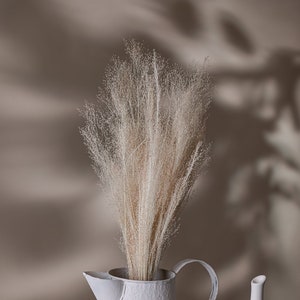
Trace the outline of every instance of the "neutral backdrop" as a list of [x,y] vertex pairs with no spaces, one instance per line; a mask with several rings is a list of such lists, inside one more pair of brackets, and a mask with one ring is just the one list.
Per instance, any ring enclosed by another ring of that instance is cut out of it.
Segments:
[[[180,231],[165,254],[161,267],[170,268],[179,260],[187,257],[204,259],[216,269],[220,280],[220,299],[240,300],[249,298],[251,277],[261,274],[267,274],[266,299],[279,300],[297,300],[300,294],[300,178],[299,83],[300,17],[300,2],[296,0],[242,0],[203,1],[197,0],[54,0],[50,1],[26,0],[0,0],[0,300],[73,300],[94,299],[82,276],[82,270],[106,270],[126,264],[118,244],[119,234],[108,195],[100,188],[78,130],[82,122],[77,111],[86,100],[93,102],[107,65],[113,54],[123,56],[123,38],[134,38],[189,70],[209,56],[209,69],[217,80],[208,125],[208,136],[212,143],[212,159],[208,170],[197,179],[192,197],[182,216]],[[177,299],[208,299],[209,281],[204,271],[196,265],[178,275]]]

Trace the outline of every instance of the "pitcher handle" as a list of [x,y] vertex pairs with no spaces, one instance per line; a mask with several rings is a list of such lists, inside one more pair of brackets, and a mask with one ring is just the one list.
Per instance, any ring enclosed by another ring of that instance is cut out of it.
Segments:
[[186,259],[179,262],[173,267],[172,271],[178,274],[180,270],[188,264],[193,263],[199,263],[206,269],[209,274],[211,281],[212,289],[211,287],[211,292],[209,298],[209,300],[215,300],[217,296],[218,292],[218,279],[216,274],[214,270],[210,265],[205,262],[201,260],[193,259]]

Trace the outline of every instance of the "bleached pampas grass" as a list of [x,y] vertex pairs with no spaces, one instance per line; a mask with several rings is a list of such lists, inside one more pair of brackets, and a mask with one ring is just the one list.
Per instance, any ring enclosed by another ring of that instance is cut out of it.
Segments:
[[207,159],[207,147],[205,141],[205,124],[210,98],[211,83],[206,72],[201,70],[189,75],[179,68],[171,65],[154,52],[145,51],[139,43],[132,41],[126,43],[127,62],[116,58],[108,69],[104,87],[99,93],[97,105],[85,103],[82,113],[86,122],[81,131],[93,161],[94,168],[103,183],[109,186],[117,208],[122,237],[122,246],[126,255],[130,280],[152,280],[161,260],[162,253],[177,229],[179,213],[187,199],[198,170]]

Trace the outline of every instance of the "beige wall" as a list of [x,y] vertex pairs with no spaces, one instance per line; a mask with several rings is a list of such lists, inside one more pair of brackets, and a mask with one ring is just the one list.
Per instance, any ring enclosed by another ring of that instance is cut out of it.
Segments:
[[[169,268],[180,259],[190,257],[205,259],[215,267],[220,278],[220,299],[240,300],[249,298],[249,281],[255,274],[264,273],[268,276],[267,300],[298,299],[300,282],[300,258],[298,251],[300,244],[300,161],[300,131],[297,120],[300,93],[297,78],[299,74],[299,1],[271,1],[123,0],[27,1],[1,0],[0,8],[0,300],[94,299],[80,273],[85,270],[104,270],[126,264],[118,246],[118,229],[111,216],[111,209],[104,192],[100,190],[78,131],[81,122],[77,110],[85,100],[94,101],[105,67],[113,54],[123,55],[122,38],[134,37],[187,68],[201,63],[208,55],[211,70],[217,81],[215,97],[209,121],[209,136],[213,142],[211,166],[207,174],[200,177],[195,187],[195,192],[183,215],[181,229],[165,256],[161,266]],[[179,299],[207,299],[208,281],[203,271],[195,266],[181,274],[178,284]]]

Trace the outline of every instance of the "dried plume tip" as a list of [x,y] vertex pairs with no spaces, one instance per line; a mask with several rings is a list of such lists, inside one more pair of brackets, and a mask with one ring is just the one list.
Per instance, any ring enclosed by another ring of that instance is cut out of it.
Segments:
[[211,81],[205,70],[199,70],[190,75],[177,66],[172,66],[155,52],[144,51],[142,45],[130,40],[126,45],[127,61],[115,58],[107,71],[104,87],[100,90],[97,104],[85,104],[82,113],[86,123],[80,130],[93,162],[93,166],[102,183],[109,185],[118,214],[122,237],[123,248],[127,259],[129,278],[137,280],[152,280],[160,262],[164,250],[177,228],[178,216],[187,199],[199,169],[207,160],[207,146],[205,142],[205,124],[210,101]]

